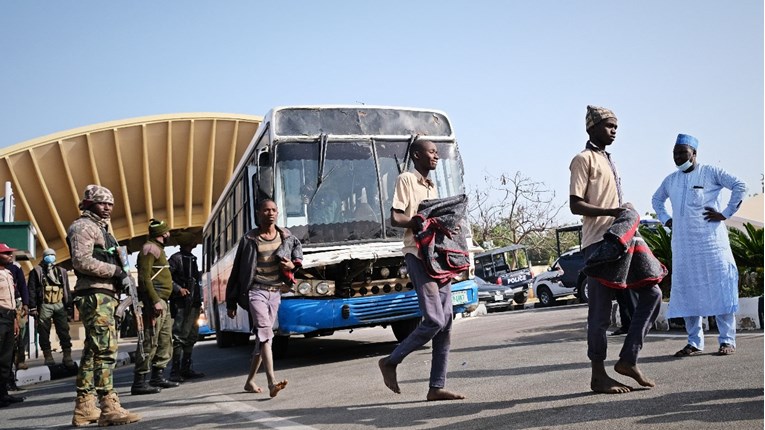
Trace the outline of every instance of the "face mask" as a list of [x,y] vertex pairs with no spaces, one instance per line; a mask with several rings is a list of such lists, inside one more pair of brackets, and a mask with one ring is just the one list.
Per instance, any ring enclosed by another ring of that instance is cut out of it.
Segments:
[[48,264],[52,264],[55,263],[56,258],[52,255],[46,255],[45,257],[44,255],[43,261]]
[[694,165],[690,159],[688,160],[682,164],[675,167],[679,170],[679,171],[684,172]]

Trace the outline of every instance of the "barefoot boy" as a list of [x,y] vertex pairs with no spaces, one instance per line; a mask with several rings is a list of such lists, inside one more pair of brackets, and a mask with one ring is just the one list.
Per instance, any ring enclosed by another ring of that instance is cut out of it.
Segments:
[[[586,127],[589,138],[585,149],[574,157],[571,163],[570,206],[572,214],[583,215],[582,246],[587,260],[594,252],[614,220],[623,210],[621,184],[615,165],[606,149],[616,139],[617,119],[612,111],[599,107],[587,106]],[[630,392],[631,388],[609,377],[604,366],[607,353],[607,330],[610,325],[613,291],[592,278],[588,278],[588,356],[592,366],[591,389],[596,392],[613,394]],[[657,284],[633,290],[638,294],[638,301],[619,359],[614,368],[616,372],[634,379],[642,386],[653,387],[655,383],[643,375],[636,363],[646,335],[656,318],[661,298],[661,292]]]
[[403,250],[408,272],[417,293],[419,306],[423,316],[423,321],[392,353],[389,357],[383,358],[378,363],[386,386],[397,394],[401,392],[397,382],[396,368],[408,354],[432,340],[432,356],[429,389],[427,396],[427,401],[464,399],[463,395],[451,392],[445,389],[447,363],[450,346],[450,333],[452,321],[451,282],[441,284],[428,275],[416,247],[412,229],[417,223],[411,218],[416,214],[421,200],[438,198],[434,183],[428,177],[430,171],[435,169],[439,158],[436,146],[433,142],[417,140],[412,144],[410,152],[416,172],[403,172],[397,179],[391,211],[391,222],[393,226],[406,228]]

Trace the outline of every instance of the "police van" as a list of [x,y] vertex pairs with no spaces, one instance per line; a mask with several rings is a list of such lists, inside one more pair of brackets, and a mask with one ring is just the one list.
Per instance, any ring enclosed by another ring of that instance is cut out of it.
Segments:
[[475,275],[490,283],[505,286],[512,290],[513,302],[520,304],[527,302],[529,290],[533,281],[533,277],[525,246],[516,244],[487,251],[475,256]]

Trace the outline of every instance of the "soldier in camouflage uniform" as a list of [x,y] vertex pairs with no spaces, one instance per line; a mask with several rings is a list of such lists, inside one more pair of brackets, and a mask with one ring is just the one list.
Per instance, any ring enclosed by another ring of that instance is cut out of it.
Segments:
[[[96,185],[87,185],[79,207],[82,211],[81,216],[70,225],[67,238],[72,263],[77,279],[73,300],[79,311],[86,335],[76,383],[77,396],[72,422],[75,427],[97,422],[99,426],[120,425],[138,421],[141,417],[122,408],[113,386],[112,374],[117,354],[117,334],[114,314],[118,301],[119,290],[125,287],[129,282],[116,254],[117,241],[107,229],[114,203],[113,195],[107,188]],[[96,403],[97,395],[100,402],[100,410]]]
[[[168,225],[163,221],[151,219],[149,225],[149,239],[143,246],[137,257],[138,277],[138,289],[139,297],[144,305],[144,339],[143,348],[145,355],[137,354],[134,372],[134,381],[131,387],[131,394],[136,395],[157,393],[162,388],[178,387],[179,383],[165,379],[163,373],[165,368],[170,361],[172,350],[172,334],[173,320],[170,314],[168,301],[173,289],[170,268],[164,249],[165,244],[170,235]],[[151,379],[147,382],[147,377],[151,369]]]

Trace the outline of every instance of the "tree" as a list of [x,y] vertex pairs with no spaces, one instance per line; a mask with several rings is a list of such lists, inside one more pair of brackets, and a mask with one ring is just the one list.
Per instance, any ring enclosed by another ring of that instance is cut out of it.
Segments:
[[542,183],[525,176],[520,171],[513,174],[502,173],[498,177],[488,174],[484,177],[487,186],[473,189],[469,193],[470,200],[469,215],[475,239],[479,245],[491,241],[496,247],[522,243],[529,245],[544,239],[550,229],[555,226],[555,219],[567,202],[557,202],[555,192]]
[[750,223],[744,223],[744,231],[734,228],[729,228],[729,235],[732,252],[739,270],[739,292],[742,297],[753,297],[763,295],[763,250],[765,245],[763,228],[756,228]]

